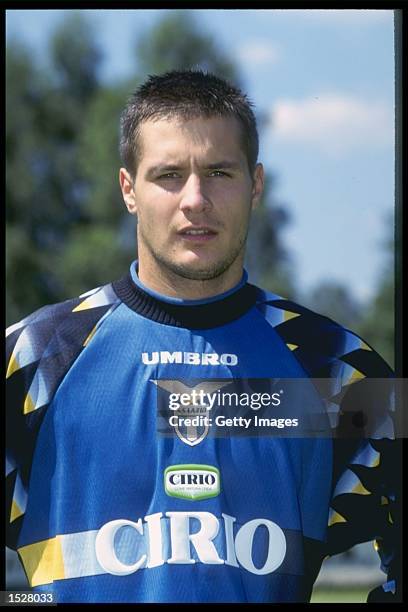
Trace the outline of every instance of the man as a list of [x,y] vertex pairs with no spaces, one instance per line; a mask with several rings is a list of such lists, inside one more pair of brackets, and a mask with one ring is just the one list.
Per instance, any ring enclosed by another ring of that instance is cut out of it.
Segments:
[[[258,160],[258,138],[255,119],[246,95],[214,76],[198,72],[175,72],[149,78],[130,99],[122,115],[120,185],[127,210],[138,219],[138,259],[123,278],[63,303],[45,307],[8,329],[9,545],[17,550],[31,585],[41,593],[53,593],[59,602],[273,602],[308,601],[323,558],[376,537],[387,582],[374,599],[394,593],[397,508],[391,440],[361,437],[301,436],[245,433],[245,418],[225,434],[211,432],[207,399],[232,384],[246,389],[275,380],[321,378],[327,382],[321,401],[336,416],[347,415],[347,400],[367,377],[390,378],[391,370],[367,343],[327,318],[249,284],[243,266],[246,239],[251,212],[262,196],[264,171]],[[169,398],[182,402],[169,419],[162,405]],[[387,414],[388,406],[374,399],[372,409]],[[204,421],[188,421],[187,416],[203,417]],[[336,432],[344,429],[341,417]]]

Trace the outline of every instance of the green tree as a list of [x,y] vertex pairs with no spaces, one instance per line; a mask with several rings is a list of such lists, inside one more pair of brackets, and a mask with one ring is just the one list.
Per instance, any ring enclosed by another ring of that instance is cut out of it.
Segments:
[[383,244],[383,249],[385,254],[383,270],[381,272],[376,293],[370,305],[365,311],[363,318],[357,330],[384,358],[391,367],[394,367],[395,327],[395,293],[394,270],[394,227],[391,213],[385,217],[386,237]]
[[68,297],[69,291],[58,274],[59,265],[66,255],[65,249],[75,224],[85,222],[88,218],[83,206],[83,195],[86,188],[85,178],[78,160],[78,145],[87,108],[98,89],[98,72],[101,56],[88,25],[74,12],[66,18],[50,40],[50,68],[40,67],[28,50],[19,41],[12,41],[7,47],[6,76],[7,109],[6,128],[7,182],[7,214],[6,276],[8,289],[7,302],[7,322],[14,321],[46,303],[54,302]]
[[67,96],[71,103],[75,101],[74,107],[66,108],[70,113],[72,122],[78,121],[78,116],[75,111],[81,111],[81,103],[86,105],[99,86],[99,74],[102,58],[102,53],[95,41],[95,36],[91,21],[85,18],[78,12],[73,12],[67,16],[56,31],[51,41],[51,55],[53,59],[54,76],[61,98]]
[[213,37],[204,33],[200,24],[188,12],[171,10],[167,13],[153,30],[140,37],[135,46],[136,54],[141,73],[145,76],[149,74],[158,74],[172,70],[200,69],[211,72],[228,79],[238,84],[240,80],[237,67],[233,62],[215,41]]
[[7,158],[6,181],[6,279],[7,286],[6,307],[8,323],[26,315],[32,309],[53,299],[53,292],[46,271],[45,243],[49,241],[50,229],[54,226],[56,221],[51,211],[47,210],[47,198],[44,192],[44,175],[46,171],[45,139],[42,130],[40,105],[49,84],[43,74],[38,70],[28,49],[16,40],[8,46],[6,66],[6,108],[7,112],[6,129],[6,150]]
[[302,297],[302,304],[321,314],[329,317],[344,326],[355,331],[361,322],[362,314],[361,305],[346,286],[336,281],[326,280],[319,283],[307,294]]
[[359,328],[359,332],[383,357],[391,367],[394,367],[394,345],[395,341],[394,326],[394,309],[395,305],[394,294],[394,284],[392,276],[391,278],[384,278],[375,297],[371,308],[368,312],[367,316]]

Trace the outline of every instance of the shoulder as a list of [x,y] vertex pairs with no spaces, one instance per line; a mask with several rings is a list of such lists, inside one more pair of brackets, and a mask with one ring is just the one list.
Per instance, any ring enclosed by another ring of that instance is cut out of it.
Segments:
[[24,368],[32,369],[44,358],[51,362],[56,356],[77,354],[94,328],[120,303],[119,299],[114,292],[111,283],[107,285],[93,289],[77,297],[58,303],[44,306],[8,328],[6,332],[6,355],[7,379]]
[[392,372],[390,367],[367,341],[356,333],[328,317],[284,297],[257,288],[257,295],[256,306],[268,322],[277,332],[310,374],[316,377],[323,377],[333,374],[333,366],[341,364],[343,372],[352,375],[355,370],[365,376],[378,377],[388,377]]
[[299,338],[302,336],[306,339],[307,331],[315,334],[319,331],[331,335],[337,335],[354,337],[358,337],[357,335],[332,319],[308,308],[294,301],[256,287],[257,291],[256,307],[264,314],[264,316],[273,327],[279,328],[279,332],[285,334],[296,333]]

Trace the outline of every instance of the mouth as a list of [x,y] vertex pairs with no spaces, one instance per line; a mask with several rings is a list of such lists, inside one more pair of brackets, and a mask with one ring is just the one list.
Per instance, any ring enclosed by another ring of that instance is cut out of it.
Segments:
[[211,228],[203,226],[199,226],[193,227],[192,226],[181,229],[178,234],[181,238],[190,242],[205,242],[209,241],[213,239],[217,236],[217,232]]

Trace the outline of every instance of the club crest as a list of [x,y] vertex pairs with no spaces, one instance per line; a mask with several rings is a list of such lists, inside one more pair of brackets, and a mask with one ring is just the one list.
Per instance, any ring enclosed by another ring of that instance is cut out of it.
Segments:
[[[192,387],[185,384],[178,380],[154,380],[153,382],[157,385],[159,394],[161,389],[168,394],[185,394],[191,397],[176,409],[171,411],[173,430],[181,441],[190,446],[195,446],[201,443],[207,436],[210,428],[209,421],[211,414],[211,407],[205,398],[205,393],[212,393],[231,383],[228,381],[202,381]],[[196,394],[191,393],[195,390]],[[204,393],[200,394],[201,389]],[[191,396],[195,395],[195,399]]]

